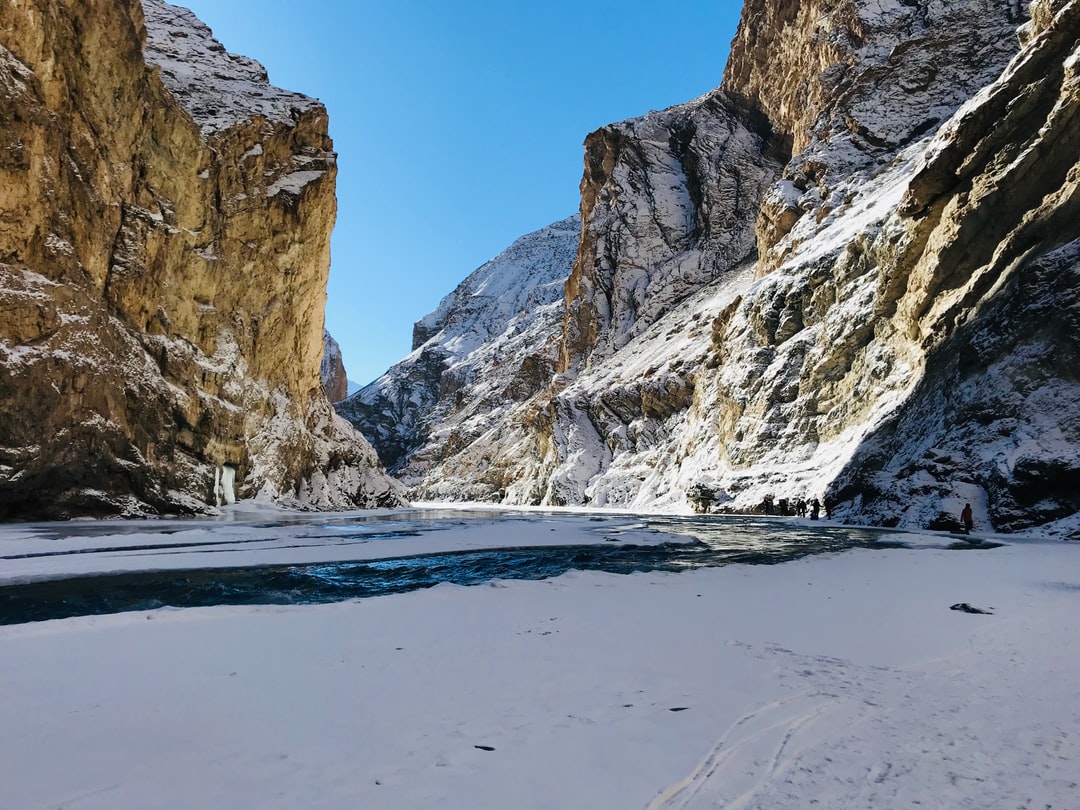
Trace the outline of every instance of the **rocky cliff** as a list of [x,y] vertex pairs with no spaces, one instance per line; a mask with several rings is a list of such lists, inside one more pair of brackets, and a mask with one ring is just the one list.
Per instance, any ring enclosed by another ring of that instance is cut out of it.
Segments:
[[[695,102],[602,129],[587,138],[579,246],[566,287],[558,369],[549,386],[524,401],[487,409],[488,418],[414,484],[420,496],[496,498],[512,502],[742,510],[785,497],[833,497],[840,518],[891,525],[949,527],[965,502],[972,502],[981,529],[1080,531],[1080,338],[1077,326],[1078,34],[1077,0],[925,2],[921,0],[748,0],[721,87]],[[500,486],[476,487],[497,465]]]
[[895,209],[885,223],[888,237],[870,246],[870,257],[883,256],[873,308],[882,316],[881,332],[900,336],[896,343],[922,361],[909,398],[861,444],[833,486],[852,511],[883,523],[949,524],[960,501],[969,501],[983,512],[986,523],[1009,532],[1055,521],[1074,529],[1080,502],[1080,112],[1080,2],[1037,1],[1031,4],[1032,20],[1019,31],[1024,47],[998,79],[964,105],[925,147]]
[[331,403],[335,403],[345,399],[348,395],[349,384],[340,347],[338,343],[328,331],[324,331],[324,341],[322,358],[320,366],[320,376],[324,392]]
[[0,517],[192,512],[238,497],[260,496],[305,507],[345,507],[400,503],[400,488],[379,471],[374,452],[330,407],[320,386],[325,288],[335,207],[335,161],[324,108],[316,101],[271,87],[259,63],[227,53],[191,13],[157,0],[99,0],[74,4],[51,0],[15,0],[0,5],[0,312]]
[[735,104],[722,92],[716,92],[692,103],[598,130],[586,138],[581,210],[583,223],[581,243],[566,290],[567,308],[562,346],[561,371],[570,371],[603,361],[692,294],[755,254],[755,219],[761,199],[788,159],[786,139],[755,111]]

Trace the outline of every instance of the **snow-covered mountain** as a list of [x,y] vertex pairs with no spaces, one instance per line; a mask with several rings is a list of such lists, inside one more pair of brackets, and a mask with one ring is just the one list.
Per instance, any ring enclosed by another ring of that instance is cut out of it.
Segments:
[[[418,326],[418,351],[375,383],[347,412],[420,497],[672,509],[751,509],[769,497],[830,497],[840,518],[892,525],[948,527],[968,501],[981,528],[1080,530],[1080,281],[1079,2],[1075,0],[917,2],[905,0],[806,0],[796,3],[748,0],[721,87],[696,101],[598,130],[586,139],[580,234],[563,301],[530,322],[514,311],[515,330],[541,329],[533,344],[546,346],[527,385],[505,397],[522,363],[486,363],[481,374],[445,374],[461,357],[441,347],[459,345],[470,355],[487,350],[454,296]],[[422,391],[401,375],[405,367],[428,380]],[[484,328],[488,335],[503,335],[508,318]],[[510,294],[521,274],[510,272],[503,283]]]
[[[563,318],[564,287],[577,248],[580,220],[574,216],[526,236],[475,271],[441,302],[437,309],[414,325],[412,353],[385,374],[336,407],[378,445],[381,459],[400,480],[414,485],[431,480],[429,471],[461,448],[472,444],[487,426],[546,388],[557,365],[558,338]],[[481,475],[467,486],[469,499],[501,498],[499,483]]]

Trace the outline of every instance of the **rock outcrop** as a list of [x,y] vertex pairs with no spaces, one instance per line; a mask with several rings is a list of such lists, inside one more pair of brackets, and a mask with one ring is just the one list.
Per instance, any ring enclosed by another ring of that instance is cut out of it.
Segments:
[[[548,387],[519,402],[488,410],[484,428],[462,436],[422,491],[446,497],[478,497],[520,503],[615,505],[634,508],[751,510],[768,498],[831,497],[841,519],[923,528],[946,525],[970,501],[982,529],[1080,532],[1080,423],[1080,331],[1076,330],[1080,227],[1077,208],[1080,3],[1075,0],[921,2],[913,0],[748,0],[722,85],[698,101],[602,129],[587,138],[580,246],[568,281],[558,368]],[[497,466],[500,486],[472,487]]]
[[322,386],[327,398],[332,404],[345,399],[349,393],[349,386],[340,346],[328,331],[324,331],[324,346],[320,369],[320,375]]
[[581,214],[583,224],[581,243],[566,290],[567,310],[562,344],[561,371],[574,371],[589,362],[602,362],[695,292],[755,253],[754,223],[760,200],[787,160],[783,138],[777,138],[766,119],[736,105],[720,91],[688,104],[598,130],[586,138]]
[[0,5],[0,125],[5,145],[0,155],[0,518],[194,512],[237,497],[259,496],[304,507],[348,507],[399,504],[402,490],[379,470],[374,451],[329,407],[319,379],[330,230],[335,216],[335,160],[321,103],[271,87],[259,63],[227,53],[191,13],[158,0],[104,0],[74,4],[51,0],[20,0]]

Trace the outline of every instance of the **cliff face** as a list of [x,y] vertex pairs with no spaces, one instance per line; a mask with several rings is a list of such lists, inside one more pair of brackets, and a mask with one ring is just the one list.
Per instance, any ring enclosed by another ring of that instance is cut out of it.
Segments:
[[[826,490],[843,503],[840,512],[854,519],[915,526],[948,526],[965,502],[972,502],[983,527],[1023,529],[1075,513],[1078,506],[1061,500],[1077,470],[1076,389],[1076,334],[1054,309],[1058,301],[1067,314],[1076,289],[1067,247],[1079,234],[1072,212],[1077,149],[1068,133],[1077,99],[1072,77],[1077,35],[1076,5],[1066,4],[1058,15],[1021,30],[1026,47],[929,138],[897,144],[892,158],[871,174],[834,172],[845,195],[833,211],[814,207],[819,196],[812,193],[805,215],[768,250],[759,287],[717,320],[712,361],[720,371],[701,389],[696,411],[715,414],[716,423],[703,417],[699,426],[704,436],[713,433],[721,459],[715,490],[745,504],[769,495]],[[816,475],[836,483],[824,488],[813,485]],[[826,156],[831,144],[809,147]]]
[[[557,372],[548,387],[519,402],[488,408],[485,429],[465,436],[425,491],[522,503],[612,505],[656,509],[752,509],[767,498],[831,496],[844,519],[918,527],[948,527],[968,501],[981,528],[1080,532],[1080,379],[1078,316],[1077,120],[1078,0],[918,2],[914,0],[748,0],[721,88],[692,103],[601,129],[587,139],[579,247],[568,282]],[[502,484],[483,493],[468,486],[497,463]]]
[[[1026,528],[1077,512],[1061,495],[1077,470],[1075,417],[1076,336],[1049,302],[1071,302],[1076,287],[1070,274],[1036,267],[1068,267],[1069,244],[1077,235],[1070,194],[1078,151],[1067,133],[1077,96],[1071,77],[1077,34],[1073,3],[1020,31],[1027,45],[1016,58],[1018,9],[978,3],[906,7],[866,3],[841,41],[858,44],[842,64],[847,80],[802,136],[798,123],[786,123],[782,100],[762,105],[803,147],[761,202],[757,281],[736,292],[715,318],[711,345],[702,347],[693,371],[694,401],[650,448],[619,453],[571,497],[611,498],[613,491],[663,501],[696,488],[733,508],[748,508],[768,496],[830,495],[842,502],[840,513],[854,519],[914,526],[943,525],[970,500],[984,526]],[[595,398],[584,391],[575,408],[597,426]],[[727,77],[752,75],[737,47]],[[981,31],[980,45],[956,43],[956,32]],[[947,114],[931,105],[968,99],[958,112]],[[565,463],[549,479],[572,478]],[[590,391],[610,372],[598,369]],[[928,66],[921,83],[911,76]],[[650,450],[662,460],[648,464]]]
[[1070,517],[1080,511],[1080,115],[1080,4],[1073,2],[1033,2],[1032,20],[1020,33],[1025,47],[997,80],[965,105],[926,147],[889,223],[895,241],[887,256],[895,257],[879,280],[875,308],[888,318],[889,327],[925,354],[925,367],[909,399],[861,445],[835,486],[854,509],[878,521],[948,523],[952,512],[938,507],[968,501],[982,507],[989,523],[1008,532]]
[[566,290],[567,309],[560,370],[571,371],[609,357],[688,296],[754,254],[754,222],[760,198],[779,173],[786,157],[766,120],[736,106],[722,93],[714,93],[698,101],[593,132],[585,142],[585,172],[581,187],[582,240]]
[[[330,507],[399,503],[399,489],[379,471],[374,452],[333,412],[321,391],[322,320],[333,218],[335,161],[321,104],[271,87],[258,63],[226,53],[191,13],[156,0],[104,0],[75,4],[49,0],[19,0],[0,6],[0,126],[8,146],[0,154],[0,363],[0,517],[198,511],[223,500],[260,494],[290,504]],[[235,477],[234,490],[220,484]]]
[[941,123],[973,90],[994,79],[1016,47],[1014,31],[1027,17],[1026,3],[1021,0],[962,0],[956,3],[925,2],[920,0],[778,0],[747,0],[744,7],[721,87],[740,106],[757,111],[792,142],[792,154],[801,155],[814,145],[814,152],[838,140],[866,153],[911,141],[913,133]]
[[820,221],[841,206],[868,176],[879,173],[900,151],[937,130],[973,94],[996,79],[1017,48],[1017,28],[1026,20],[1026,3],[1015,0],[966,0],[949,4],[911,0],[872,3],[863,1],[770,3],[750,0],[746,4],[721,87],[731,98],[762,115],[793,144],[794,157],[784,169],[783,178],[763,199],[757,225],[761,276],[775,270],[815,228],[813,223],[788,236],[800,219]]

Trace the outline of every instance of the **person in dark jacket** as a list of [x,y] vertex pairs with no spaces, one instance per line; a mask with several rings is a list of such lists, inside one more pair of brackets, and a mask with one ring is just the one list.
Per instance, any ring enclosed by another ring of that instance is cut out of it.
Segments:
[[967,503],[961,513],[961,522],[963,526],[963,530],[965,534],[970,534],[973,528],[973,514],[971,504]]

